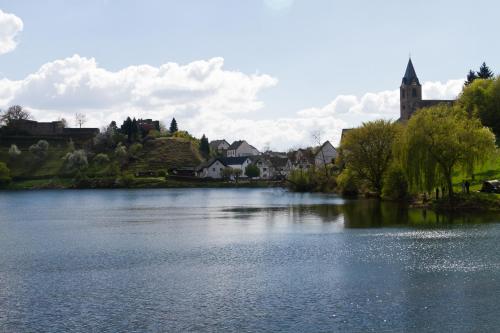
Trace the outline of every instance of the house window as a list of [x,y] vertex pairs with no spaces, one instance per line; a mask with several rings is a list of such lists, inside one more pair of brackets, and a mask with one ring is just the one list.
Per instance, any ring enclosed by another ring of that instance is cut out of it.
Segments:
[[417,97],[417,92],[416,88],[412,88],[412,97]]
[[263,168],[263,171],[266,172],[267,170],[267,168]]
[[214,168],[212,168],[212,169],[214,173],[216,169]]

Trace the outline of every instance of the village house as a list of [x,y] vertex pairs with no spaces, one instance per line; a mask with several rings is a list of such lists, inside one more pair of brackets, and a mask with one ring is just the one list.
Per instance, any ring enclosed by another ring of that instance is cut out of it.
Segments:
[[223,178],[223,173],[225,168],[227,167],[221,158],[214,158],[199,166],[196,171],[197,176],[201,178],[206,178],[219,179]]
[[254,147],[249,144],[245,141],[243,140],[239,140],[241,141],[236,141],[234,142],[228,147],[227,152],[227,157],[234,157],[255,156],[260,155],[260,152]]
[[278,156],[270,156],[269,159],[273,167],[273,169],[274,173],[273,178],[287,178],[293,168],[292,162],[291,161],[288,157]]
[[256,156],[251,158],[253,162],[253,166],[254,164],[259,170],[259,177],[262,179],[270,179],[274,178],[275,174],[274,167],[270,160],[267,156],[263,155],[259,156]]
[[327,141],[320,147],[319,147],[315,154],[315,157],[314,162],[316,167],[324,166],[325,164],[329,164],[333,162],[337,156],[337,151],[334,147],[330,142],[331,141]]
[[230,145],[225,139],[221,139],[223,140],[214,140],[209,143],[211,151],[218,153],[220,155],[226,155],[226,152]]

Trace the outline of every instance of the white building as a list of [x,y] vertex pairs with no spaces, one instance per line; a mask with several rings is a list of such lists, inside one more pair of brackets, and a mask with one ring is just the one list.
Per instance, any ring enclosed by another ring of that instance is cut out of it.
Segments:
[[224,139],[220,140],[214,140],[210,142],[210,146],[211,150],[216,152],[220,154],[221,153],[225,152],[229,148],[230,144]]
[[226,167],[227,167],[224,163],[220,158],[215,158],[200,166],[197,171],[197,176],[201,178],[208,178],[219,179],[223,178],[223,172]]
[[326,141],[318,150],[315,154],[315,157],[314,162],[317,167],[327,164],[333,163],[335,159],[338,155],[337,151],[332,144],[328,141]]
[[227,152],[227,157],[234,157],[255,156],[260,155],[260,152],[254,147],[249,144],[245,141],[243,140],[239,140],[241,141],[236,141],[234,142],[228,147]]
[[247,166],[251,164],[252,164],[252,160],[247,156],[244,156],[240,157],[229,157],[221,159],[227,167],[229,167],[236,170],[241,170],[241,175],[242,177],[246,177],[245,171]]

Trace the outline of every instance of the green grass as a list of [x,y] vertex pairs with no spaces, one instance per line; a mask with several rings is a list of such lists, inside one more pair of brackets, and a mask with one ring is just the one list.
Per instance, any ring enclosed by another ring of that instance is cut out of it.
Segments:
[[[463,180],[468,180],[471,184],[470,191],[475,192],[480,190],[484,181],[489,180],[500,179],[500,149],[497,149],[496,153],[487,161],[481,166],[475,170],[473,179],[471,179],[462,173],[456,173],[453,178],[454,190],[455,192],[459,193],[462,191],[461,184]],[[493,195],[499,199],[500,199],[500,195]]]

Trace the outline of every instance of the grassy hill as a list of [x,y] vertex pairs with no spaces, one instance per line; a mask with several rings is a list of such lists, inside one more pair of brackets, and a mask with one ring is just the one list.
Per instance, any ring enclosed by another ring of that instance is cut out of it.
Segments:
[[141,152],[137,154],[136,158],[132,158],[128,165],[127,169],[132,172],[145,171],[153,171],[168,170],[173,168],[188,167],[196,167],[203,161],[197,147],[189,140],[181,138],[158,138],[158,139],[146,142]]

